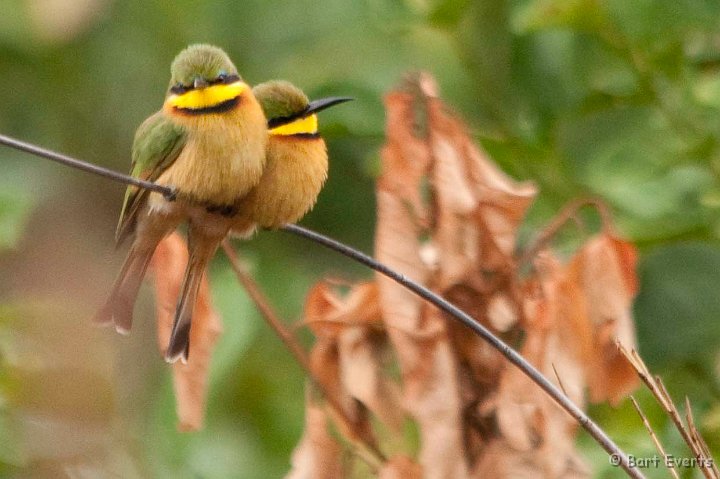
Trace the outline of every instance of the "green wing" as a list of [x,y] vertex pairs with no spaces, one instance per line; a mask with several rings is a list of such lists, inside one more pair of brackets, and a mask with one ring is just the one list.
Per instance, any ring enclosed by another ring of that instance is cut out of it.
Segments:
[[[154,182],[177,158],[186,143],[186,133],[184,129],[170,120],[161,112],[157,112],[144,121],[138,129],[135,135],[132,152],[131,176]],[[148,195],[147,190],[133,186],[129,186],[126,193],[116,232],[116,242],[119,244],[134,231],[136,224],[138,211]]]

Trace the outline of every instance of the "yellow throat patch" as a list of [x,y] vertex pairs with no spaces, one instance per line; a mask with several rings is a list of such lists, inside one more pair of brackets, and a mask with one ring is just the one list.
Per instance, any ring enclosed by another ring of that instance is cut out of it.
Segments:
[[318,129],[318,121],[316,113],[306,117],[298,119],[288,123],[269,130],[270,135],[274,135],[289,136],[299,134],[309,134],[313,135],[317,133]]
[[238,81],[231,84],[221,84],[213,85],[200,89],[194,89],[181,94],[172,94],[166,99],[166,104],[179,109],[194,110],[199,110],[214,107],[240,96],[248,87],[243,81]]

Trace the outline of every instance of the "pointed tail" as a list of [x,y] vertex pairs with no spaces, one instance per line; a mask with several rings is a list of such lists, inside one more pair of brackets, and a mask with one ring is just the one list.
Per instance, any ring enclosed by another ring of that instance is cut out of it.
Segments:
[[170,363],[174,363],[177,359],[181,359],[183,363],[187,362],[189,355],[191,322],[202,278],[208,264],[218,247],[222,237],[218,238],[200,237],[196,242],[192,230],[189,234],[189,243],[190,255],[175,315],[174,323],[168,347],[165,354],[165,360]]
[[113,286],[110,296],[92,320],[94,324],[101,326],[113,324],[118,333],[125,335],[129,334],[132,324],[134,307],[142,281],[153,253],[153,249],[143,248],[132,247]]

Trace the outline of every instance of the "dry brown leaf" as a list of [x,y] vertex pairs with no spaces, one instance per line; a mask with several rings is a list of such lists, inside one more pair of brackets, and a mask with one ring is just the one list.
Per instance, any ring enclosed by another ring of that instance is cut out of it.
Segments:
[[505,292],[500,292],[493,295],[488,302],[486,315],[489,323],[495,331],[506,332],[515,326],[518,320],[518,309],[516,305]]
[[504,270],[512,260],[518,226],[537,193],[537,187],[529,182],[517,182],[505,174],[492,162],[484,151],[473,142],[461,121],[447,111],[442,102],[433,95],[428,98],[429,145],[432,161],[430,175],[432,179],[436,223],[433,232],[433,239],[439,251],[440,270],[437,286],[442,290],[476,277],[479,271]]
[[335,398],[348,415],[352,421],[356,421],[358,414],[356,405],[349,394],[343,389],[340,377],[339,349],[337,343],[334,338],[321,338],[317,339],[310,352],[310,366],[315,378],[327,394]]
[[394,91],[385,96],[386,118],[386,142],[382,152],[382,172],[377,184],[378,190],[386,191],[399,198],[403,198],[407,203],[408,213],[420,224],[427,224],[428,211],[422,197],[424,179],[430,162],[430,153],[424,140],[416,135],[414,130],[416,126],[415,109],[422,106],[415,103],[415,99],[412,93],[405,91]]
[[[565,457],[553,448],[540,451],[515,451],[501,438],[488,444],[471,474],[472,479],[501,478],[524,479],[544,479],[551,478],[574,479],[585,479],[591,476],[587,467],[577,455]],[[547,460],[553,463],[559,457],[563,458],[563,463],[560,468],[553,465],[546,467],[540,461]]]
[[589,323],[593,330],[594,356],[588,374],[591,401],[596,402],[607,400],[614,404],[626,396],[639,385],[640,381],[632,367],[627,363],[617,347],[616,341],[628,350],[636,348],[634,324],[632,317],[632,301],[637,290],[637,279],[635,275],[635,250],[630,244],[606,234],[602,234],[589,240],[575,256],[570,265],[571,280],[579,285],[585,298]]
[[635,275],[635,251],[631,244],[604,234],[592,238],[578,251],[566,267],[562,266],[548,254],[540,255],[536,261],[542,292],[541,308],[545,311],[545,327],[555,331],[566,352],[584,367],[585,373],[579,385],[570,384],[564,386],[582,389],[586,384],[589,388],[591,401],[596,402],[607,400],[614,404],[628,395],[639,383],[639,379],[617,349],[616,340],[628,349],[636,347],[634,325],[631,313],[632,299],[637,289],[637,279]]
[[[516,182],[501,172],[473,142],[461,121],[448,112],[437,98],[437,88],[429,76],[421,74],[402,91],[387,96],[387,142],[383,152],[383,173],[378,182],[378,223],[376,237],[376,255],[380,261],[422,283],[430,284],[483,323],[491,321],[506,332],[517,323],[518,309],[508,294],[497,290],[509,286],[507,275],[511,270],[516,228],[536,193],[535,185]],[[462,327],[448,322],[436,310],[421,306],[419,300],[383,278],[378,278],[382,313],[402,370],[406,406],[419,424],[422,443],[420,461],[427,477],[462,477],[466,474],[465,433],[461,418],[463,409],[496,387],[496,380],[503,368],[502,356]],[[460,372],[466,368],[472,372],[473,380],[460,382]],[[423,201],[423,189],[429,182],[430,196]],[[419,122],[427,127],[421,135],[414,126]]]
[[[535,261],[536,275],[527,281],[525,287],[525,342],[520,353],[545,375],[563,389],[572,401],[583,407],[585,387],[589,384],[592,399],[598,400],[597,392],[593,395],[593,384],[605,395],[599,399],[623,397],[637,379],[633,371],[631,382],[624,367],[618,372],[615,363],[621,359],[607,354],[605,348],[611,343],[615,352],[614,339],[619,325],[632,326],[629,307],[632,296],[628,287],[635,264],[622,263],[622,259],[631,258],[625,243],[613,238],[602,236],[591,240],[578,252],[567,266],[562,264],[549,252],[540,253]],[[537,386],[513,367],[503,371],[497,393],[480,407],[480,416],[494,416],[499,432],[498,443],[490,445],[482,454],[474,476],[479,477],[491,469],[502,477],[587,477],[589,473],[575,451],[574,443],[577,424],[545,395],[537,393]],[[601,315],[610,310],[619,321],[599,322]],[[634,335],[626,335],[624,339],[634,345]],[[623,254],[615,252],[618,246]]]
[[[415,136],[415,109],[422,105],[416,105],[412,92],[396,91],[385,96],[385,103],[387,116],[386,143],[382,151],[382,173],[377,182],[377,223],[375,241],[375,255],[379,260],[404,273],[415,280],[424,284],[429,272],[419,254],[422,244],[419,238],[427,228],[428,210],[422,198],[423,187],[431,155],[424,139]],[[408,331],[420,330],[419,317],[422,301],[410,292],[382,276],[377,274],[381,306],[384,316],[393,316],[393,327]]]
[[299,443],[293,452],[291,461],[292,467],[291,471],[286,475],[286,479],[342,479],[345,475],[343,464],[343,448],[335,439],[329,431],[329,421],[325,409],[317,403],[308,385],[306,392],[305,430]]
[[[459,395],[456,360],[449,344],[444,320],[436,310],[425,307],[418,298],[393,282],[377,276],[382,316],[399,361],[403,381],[405,406],[419,424],[421,443],[419,461],[427,478],[462,478],[467,476],[461,419],[462,404]],[[420,255],[424,236],[428,226],[426,220],[428,209],[422,199],[423,185],[427,182],[429,162],[432,153],[426,138],[417,136],[415,111],[426,111],[428,98],[435,96],[434,85],[427,76],[421,76],[414,84],[410,84],[407,92],[393,92],[386,97],[387,121],[387,141],[382,153],[383,171],[377,185],[378,224],[376,229],[375,248],[376,256],[381,262],[419,282],[427,284],[430,272]]]
[[371,445],[375,445],[377,441],[372,430],[366,407],[350,395],[344,386],[341,376],[339,345],[334,337],[319,337],[310,353],[310,366],[314,376],[325,393],[332,397],[348,421],[337,418],[335,422],[342,435],[352,442],[360,439]]
[[[474,477],[480,477],[489,470],[503,471],[497,477],[587,477],[589,473],[575,450],[574,444],[577,424],[547,396],[539,392],[538,387],[516,368],[505,368],[501,375],[497,392],[480,406],[479,412],[482,417],[494,417],[499,435],[482,453]],[[583,341],[590,337],[582,296],[575,293],[567,279],[566,267],[549,253],[542,253],[536,262],[536,276],[529,279],[525,286],[525,340],[520,353],[549,379],[562,388],[574,402],[582,407],[586,382],[585,356],[592,351],[590,344],[582,346]]]
[[362,283],[355,286],[342,298],[326,283],[319,283],[313,287],[306,301],[305,320],[319,338],[311,354],[312,369],[317,372],[319,381],[336,397],[343,398],[344,408],[355,410],[350,398],[358,400],[394,430],[399,431],[402,415],[400,408],[400,395],[398,386],[382,371],[387,360],[383,336],[380,329],[381,323],[378,301],[377,288],[374,283]]
[[303,321],[313,332],[316,336],[331,337],[337,336],[349,326],[360,326],[368,328],[378,328],[382,327],[379,307],[377,286],[373,283],[359,283],[353,286],[347,294],[341,297],[331,286],[328,282],[322,281],[313,286],[307,295],[304,308]]
[[420,359],[404,377],[405,406],[419,425],[421,446],[419,454],[419,462],[423,469],[426,478],[467,478],[467,465],[464,444],[464,432],[462,420],[463,403],[460,397],[455,357],[447,337],[438,340],[423,342],[412,352],[419,354]]
[[[574,446],[577,423],[547,396],[539,392],[536,385],[515,368],[507,368],[502,376],[498,393],[481,407],[481,415],[493,414],[496,420],[499,436],[482,451],[478,466],[481,471],[496,470],[492,477],[589,477],[589,471],[577,453]],[[553,369],[555,365],[563,387],[576,404],[582,405],[584,378],[583,367],[556,333],[539,331],[535,333],[529,333],[521,353],[543,372],[543,374],[557,384]],[[476,471],[473,477],[486,477]]]
[[[223,329],[218,315],[213,308],[207,279],[203,278],[193,316],[193,322],[190,335],[191,353],[187,364],[176,363],[172,366],[179,431],[195,431],[202,428],[204,419],[210,363],[214,346]],[[163,353],[169,341],[177,300],[183,279],[188,256],[185,240],[177,233],[173,233],[160,242],[154,254],[150,266],[152,273],[156,299],[157,333],[159,351]]]
[[378,475],[378,479],[422,479],[423,477],[421,467],[411,459],[404,455],[396,455],[389,459],[380,471]]
[[351,327],[342,332],[338,340],[340,357],[341,380],[344,388],[351,396],[360,401],[372,412],[395,431],[399,433],[403,414],[399,406],[401,403],[399,387],[389,378],[383,369],[384,362],[384,341],[381,336],[372,334],[367,328]]
[[319,282],[312,287],[308,293],[305,300],[303,316],[303,321],[317,337],[334,337],[344,329],[346,325],[333,320],[327,320],[342,304],[340,300],[333,294],[329,285],[327,282]]

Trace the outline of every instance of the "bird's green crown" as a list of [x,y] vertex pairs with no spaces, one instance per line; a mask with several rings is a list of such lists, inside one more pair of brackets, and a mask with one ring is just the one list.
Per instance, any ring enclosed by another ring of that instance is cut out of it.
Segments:
[[263,83],[258,85],[253,88],[253,93],[261,105],[266,116],[270,120],[281,118],[293,117],[303,112],[308,108],[309,102],[308,98],[303,92],[288,81],[278,80]]
[[193,89],[198,81],[208,84],[233,82],[240,79],[236,68],[226,53],[220,48],[205,44],[196,44],[188,47],[178,54],[171,65],[171,73],[170,90],[177,93]]

